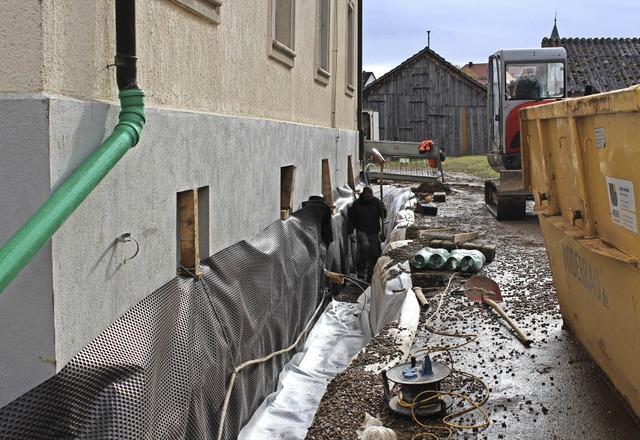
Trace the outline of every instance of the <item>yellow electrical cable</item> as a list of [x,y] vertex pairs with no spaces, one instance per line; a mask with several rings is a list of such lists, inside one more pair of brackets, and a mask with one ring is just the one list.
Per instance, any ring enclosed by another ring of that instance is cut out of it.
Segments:
[[[466,333],[449,333],[438,331],[430,327],[425,328],[433,334],[449,337],[470,338],[464,342],[457,345],[447,346],[446,349],[454,349],[459,348],[472,342],[476,340],[480,336],[475,333],[464,334]],[[421,352],[420,350],[415,353]]]
[[411,436],[411,440],[421,440],[425,438],[424,436],[428,434],[429,438],[434,438],[437,440],[441,438],[436,435],[429,432],[424,432],[426,433],[417,434],[412,437]]
[[451,285],[453,279],[457,274],[458,273],[453,273],[449,279],[448,283],[444,291],[441,295],[441,297],[438,306],[432,315],[427,319],[425,323],[425,327],[426,327],[439,311],[443,304],[445,296],[446,296]]
[[[475,378],[481,382],[487,391],[487,393],[480,403],[476,403],[470,398],[460,393],[434,390],[426,390],[418,394],[411,403],[402,400],[400,393],[399,396],[399,404],[405,407],[411,407],[413,420],[420,426],[426,429],[433,430],[445,430],[449,433],[446,439],[450,439],[454,429],[480,429],[489,425],[490,419],[487,413],[482,409],[481,405],[485,403],[489,396],[488,389],[481,379]],[[415,411],[417,407],[425,407],[423,405],[444,395],[460,398],[471,404],[471,406],[452,414],[446,416],[441,420],[445,426],[426,425],[419,420]],[[484,420],[482,423],[474,425],[462,425],[451,422],[451,419],[458,417],[474,410],[478,410],[482,415]],[[441,438],[432,433],[420,433],[433,436],[436,439]],[[433,394],[429,397],[421,399],[420,398],[428,394]]]
[[[465,376],[480,383],[485,391],[484,396],[480,402],[475,402],[467,396],[453,391],[453,381],[449,382],[449,391],[435,390],[426,390],[416,395],[412,402],[403,400],[401,390],[398,394],[398,404],[403,407],[411,408],[413,421],[423,428],[435,431],[439,430],[448,432],[445,440],[451,439],[454,429],[482,429],[490,424],[489,414],[481,407],[489,399],[490,391],[486,383],[478,377],[465,371],[455,369],[453,363],[453,357],[450,351],[468,344],[476,340],[479,335],[474,333],[448,333],[435,330],[428,325],[440,311],[456,273],[449,278],[448,283],[439,300],[437,308],[425,322],[425,328],[430,332],[441,336],[467,338],[463,343],[451,346],[437,346],[415,351],[414,355],[426,351],[425,357],[435,351],[443,351],[448,355],[451,367],[451,372]],[[463,410],[450,414],[442,418],[443,426],[432,426],[421,423],[416,414],[416,407],[423,407],[430,401],[445,395],[462,399],[471,405]],[[450,420],[476,410],[482,414],[484,422],[474,425],[462,425],[454,423]],[[426,438],[440,440],[439,436],[431,431],[413,435],[412,440],[422,439]],[[428,393],[432,396],[424,398]]]

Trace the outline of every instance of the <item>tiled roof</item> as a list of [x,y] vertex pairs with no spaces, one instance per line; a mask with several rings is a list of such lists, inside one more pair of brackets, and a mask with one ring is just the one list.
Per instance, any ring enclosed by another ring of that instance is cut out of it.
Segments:
[[460,70],[464,72],[469,70],[472,74],[472,78],[478,82],[486,86],[488,83],[488,63],[474,63],[470,62],[462,67]]
[[633,85],[640,84],[640,38],[543,38],[541,47],[563,47],[567,50],[568,74],[568,91],[570,96],[582,93],[588,83],[598,92],[603,92],[625,88]]

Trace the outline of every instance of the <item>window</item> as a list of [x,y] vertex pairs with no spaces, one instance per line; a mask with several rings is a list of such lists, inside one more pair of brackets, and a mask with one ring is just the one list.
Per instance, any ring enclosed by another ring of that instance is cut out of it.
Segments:
[[295,0],[271,0],[271,42],[269,55],[275,59],[290,67],[294,67],[295,49]]
[[560,62],[528,62],[524,63],[507,63],[505,67],[506,73],[506,77],[509,81],[506,84],[506,92],[509,100],[530,100],[556,98],[561,98],[565,96],[564,83],[564,64]]
[[346,77],[346,93],[352,96],[355,91],[355,87],[356,82],[355,75],[355,55],[354,20],[355,22],[354,13],[354,5],[352,1],[348,1],[347,20],[347,39],[346,43],[347,45],[346,50],[347,54]]
[[209,20],[217,24],[220,24],[220,9],[223,3],[219,0],[172,0],[176,3],[182,6],[188,10]]
[[318,0],[317,40],[316,57],[316,64],[317,68],[316,75],[316,80],[324,84],[328,84],[330,78],[329,67],[330,52],[329,48],[330,38],[330,0]]

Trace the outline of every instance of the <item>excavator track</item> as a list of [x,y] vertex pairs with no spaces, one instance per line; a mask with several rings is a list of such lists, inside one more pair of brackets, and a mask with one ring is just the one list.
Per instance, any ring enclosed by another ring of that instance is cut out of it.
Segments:
[[520,220],[524,218],[526,214],[526,202],[528,193],[523,191],[500,191],[500,181],[495,179],[485,180],[485,204],[490,213],[498,220]]

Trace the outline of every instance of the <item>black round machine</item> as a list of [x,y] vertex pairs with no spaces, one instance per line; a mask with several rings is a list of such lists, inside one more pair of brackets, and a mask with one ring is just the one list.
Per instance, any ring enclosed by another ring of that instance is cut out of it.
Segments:
[[[382,372],[384,391],[391,410],[398,414],[411,417],[413,412],[417,417],[433,417],[445,414],[447,408],[451,406],[452,400],[448,395],[439,394],[441,381],[450,375],[451,370],[447,365],[433,361],[426,355],[421,365],[416,365],[416,360],[413,356],[410,363],[402,364]],[[401,386],[397,396],[391,396],[391,389],[389,385],[389,380]],[[433,391],[422,395],[413,406],[413,401],[419,394],[426,391]],[[432,398],[435,394],[438,397]]]

